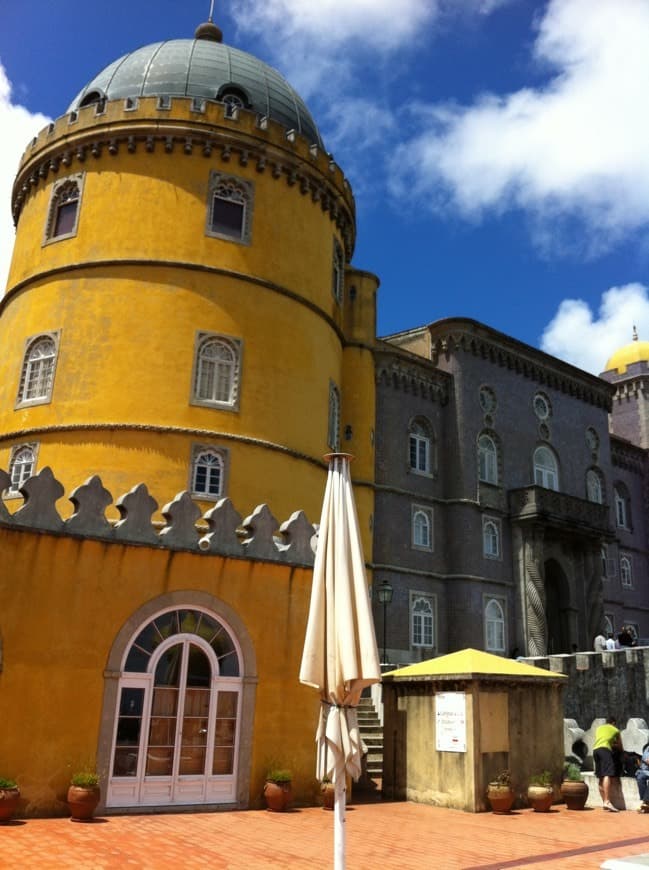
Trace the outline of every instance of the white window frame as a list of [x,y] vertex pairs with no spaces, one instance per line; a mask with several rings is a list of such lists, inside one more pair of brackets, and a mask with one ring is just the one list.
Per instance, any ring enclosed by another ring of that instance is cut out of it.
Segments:
[[[534,484],[553,491],[559,491],[559,478],[558,461],[553,451],[546,445],[540,445],[535,449],[533,457],[534,477]],[[551,464],[542,462],[540,458],[541,455],[547,455],[551,460]]]
[[[43,239],[43,246],[77,236],[84,179],[84,173],[76,173],[57,180],[52,188]],[[55,234],[56,225],[60,209],[72,202],[76,203],[73,225],[69,231]]]
[[[9,488],[5,492],[5,497],[10,498],[21,497],[20,493],[20,489],[28,479],[36,473],[39,446],[37,442],[23,443],[12,447],[10,458],[8,471],[11,481]],[[27,459],[29,454],[31,454],[31,458]]]
[[332,450],[337,452],[340,448],[340,427],[341,411],[340,392],[336,384],[330,380],[329,385],[328,414],[327,437],[327,445]]
[[[26,339],[17,397],[15,407],[24,407],[50,403],[51,401],[58,357],[59,339],[60,332],[54,332],[35,335]],[[52,350],[51,355],[32,358],[39,345],[51,344]],[[32,389],[35,383],[40,392],[36,395],[30,397],[26,394]]]
[[[207,236],[246,245],[251,245],[252,225],[252,217],[254,201],[254,184],[250,181],[233,175],[211,170],[208,187],[208,201],[205,232]],[[236,231],[214,229],[214,206],[216,200],[234,203],[241,208],[240,228]]]
[[604,489],[602,480],[602,476],[598,469],[591,468],[586,471],[586,486],[587,500],[593,503],[600,504],[604,504]]
[[631,589],[633,586],[633,564],[632,557],[627,554],[622,554],[620,557],[620,582],[622,587]]
[[480,482],[496,485],[499,483],[498,464],[498,447],[493,437],[483,432],[478,438],[477,444],[478,450],[478,474]]
[[[228,453],[227,449],[212,445],[196,444],[192,448],[189,487],[191,494],[197,498],[204,501],[217,501],[221,498],[223,498],[226,491],[226,477],[228,465]],[[217,493],[209,493],[198,489],[196,480],[199,466],[206,463],[201,463],[201,459],[209,454],[215,456],[218,461],[219,471],[219,488]]]
[[506,650],[507,631],[506,630],[506,599],[495,596],[490,596],[484,595],[483,600],[484,630],[484,636],[485,650],[497,654],[504,654]]
[[630,529],[630,523],[628,505],[628,499],[625,492],[618,483],[614,488],[614,499],[616,524],[618,528],[626,529],[626,530]]
[[414,648],[436,649],[437,633],[437,605],[436,596],[427,593],[411,590],[409,603],[410,645]]
[[430,476],[432,473],[432,440],[430,436],[430,427],[419,420],[414,420],[410,425],[409,429],[408,446],[408,466],[411,472],[419,475]]
[[411,507],[411,545],[413,549],[433,551],[433,512],[431,507],[414,504]]
[[334,237],[333,242],[332,269],[332,291],[334,298],[338,304],[342,304],[344,291],[344,254],[343,249],[338,239]]
[[[194,361],[192,376],[191,397],[190,404],[226,410],[238,411],[239,405],[242,352],[242,340],[221,334],[204,332],[197,332],[195,340]],[[218,397],[217,383],[221,379],[218,371],[219,359],[211,360],[207,358],[206,349],[211,345],[221,346],[229,352],[232,360],[229,380],[228,399],[223,399]],[[208,362],[214,366],[215,372],[210,376],[213,383],[211,391],[213,398],[207,397],[202,385],[204,377],[208,377],[207,368]]]
[[614,615],[610,613],[604,613],[604,632],[607,638],[609,633],[615,635],[615,628]]
[[[486,515],[482,517],[482,542],[483,556],[488,559],[501,560],[502,556],[501,547],[501,520],[491,516]],[[495,540],[495,549],[494,546],[494,538]]]

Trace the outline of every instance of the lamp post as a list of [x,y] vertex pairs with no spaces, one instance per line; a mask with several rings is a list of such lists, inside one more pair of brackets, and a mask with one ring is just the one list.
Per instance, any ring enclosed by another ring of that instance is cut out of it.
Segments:
[[387,605],[391,603],[393,595],[393,588],[385,578],[377,590],[379,602],[383,605],[383,663],[386,664],[386,639],[387,617]]

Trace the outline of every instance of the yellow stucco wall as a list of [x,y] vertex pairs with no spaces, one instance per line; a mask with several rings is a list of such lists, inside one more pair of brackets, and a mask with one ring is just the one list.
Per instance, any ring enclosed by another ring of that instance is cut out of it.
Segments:
[[[256,656],[258,677],[252,743],[250,805],[259,805],[267,765],[272,759],[293,770],[296,802],[312,802],[315,789],[315,732],[318,710],[317,692],[299,684],[298,677],[311,585],[311,570],[235,559],[0,529],[0,551],[5,565],[0,590],[0,634],[3,652],[0,676],[0,702],[5,726],[0,731],[0,774],[19,779],[26,814],[64,812],[63,800],[72,769],[97,758],[107,656],[119,630],[137,609],[157,596],[178,590],[206,592],[233,608],[246,627]],[[104,788],[107,771],[101,771]]]

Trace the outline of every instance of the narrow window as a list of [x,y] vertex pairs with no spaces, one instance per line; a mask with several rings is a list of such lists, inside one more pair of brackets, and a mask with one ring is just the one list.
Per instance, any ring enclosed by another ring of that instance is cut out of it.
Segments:
[[413,506],[412,517],[412,543],[413,547],[425,549],[429,550],[432,549],[432,513],[430,509]]
[[499,525],[495,520],[491,519],[483,518],[483,555],[489,558],[499,558],[500,554],[500,532]]
[[409,439],[409,465],[411,470],[423,474],[429,474],[431,471],[431,440],[427,429],[421,422],[415,422],[410,426]]
[[608,566],[607,562],[608,556],[608,551],[606,545],[602,545],[600,552],[601,566],[601,575],[603,579],[608,579]]
[[53,382],[57,352],[56,336],[38,336],[28,341],[23,361],[18,399],[18,404],[26,403],[39,404],[50,400]]
[[344,259],[343,250],[338,240],[334,238],[332,276],[332,291],[335,299],[340,304],[343,298],[344,276]]
[[420,595],[414,596],[411,597],[411,633],[413,646],[434,647],[435,643],[434,606],[434,600],[432,597]]
[[620,561],[620,575],[621,585],[630,589],[633,585],[632,564],[630,558],[626,556],[621,556]]
[[340,438],[340,395],[338,389],[333,382],[330,382],[329,389],[329,407],[328,424],[327,443],[329,448],[335,451],[339,450]]
[[224,474],[224,461],[221,452],[210,448],[203,449],[197,448],[194,452],[192,467],[192,484],[191,489],[193,494],[213,499],[217,499],[222,495]]
[[75,236],[77,231],[79,207],[81,195],[83,176],[80,174],[62,179],[54,184],[48,212],[47,222],[45,232],[45,242],[56,241]]
[[252,183],[236,177],[227,176],[213,170],[210,177],[208,218],[206,232],[211,236],[246,244],[250,244],[251,238],[251,219],[253,192],[253,187]]
[[195,403],[227,408],[236,408],[238,400],[238,388],[240,365],[240,342],[234,339],[210,334],[198,333],[194,376],[193,399]]
[[551,450],[544,446],[537,448],[534,454],[534,480],[536,485],[556,491],[558,491],[558,475],[557,462],[555,457]]
[[35,468],[35,448],[31,445],[25,445],[16,448],[11,458],[9,472],[11,480],[9,491],[12,494],[17,494],[27,479],[32,476]]
[[603,504],[603,490],[601,477],[598,471],[594,469],[588,469],[586,476],[586,487],[588,500],[594,503]]
[[491,599],[486,603],[485,612],[485,623],[486,649],[492,652],[503,653],[505,650],[505,627],[504,610],[501,602],[495,599]]
[[614,495],[616,522],[618,528],[629,529],[630,527],[630,521],[628,507],[628,498],[626,490],[621,485],[615,486]]
[[478,440],[479,481],[494,484],[498,483],[497,451],[495,443],[491,437],[487,435],[481,435]]

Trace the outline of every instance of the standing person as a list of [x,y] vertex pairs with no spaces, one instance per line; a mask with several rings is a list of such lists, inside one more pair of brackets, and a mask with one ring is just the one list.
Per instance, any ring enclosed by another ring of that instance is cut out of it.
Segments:
[[616,642],[612,632],[608,632],[606,642],[606,651],[615,651],[617,648]]
[[638,768],[635,773],[635,776],[638,788],[639,796],[642,802],[638,808],[638,812],[645,813],[649,812],[649,742],[643,746],[641,759]]
[[616,756],[620,756],[623,750],[620,731],[617,727],[615,717],[609,716],[605,724],[600,726],[596,729],[593,747],[593,755],[595,766],[595,774],[598,779],[599,791],[602,798],[604,809],[613,812],[618,812],[617,808],[613,805],[610,799],[611,785],[613,780],[619,780],[619,771]]
[[595,637],[594,642],[594,652],[603,652],[606,648],[606,638],[601,630],[600,633]]

